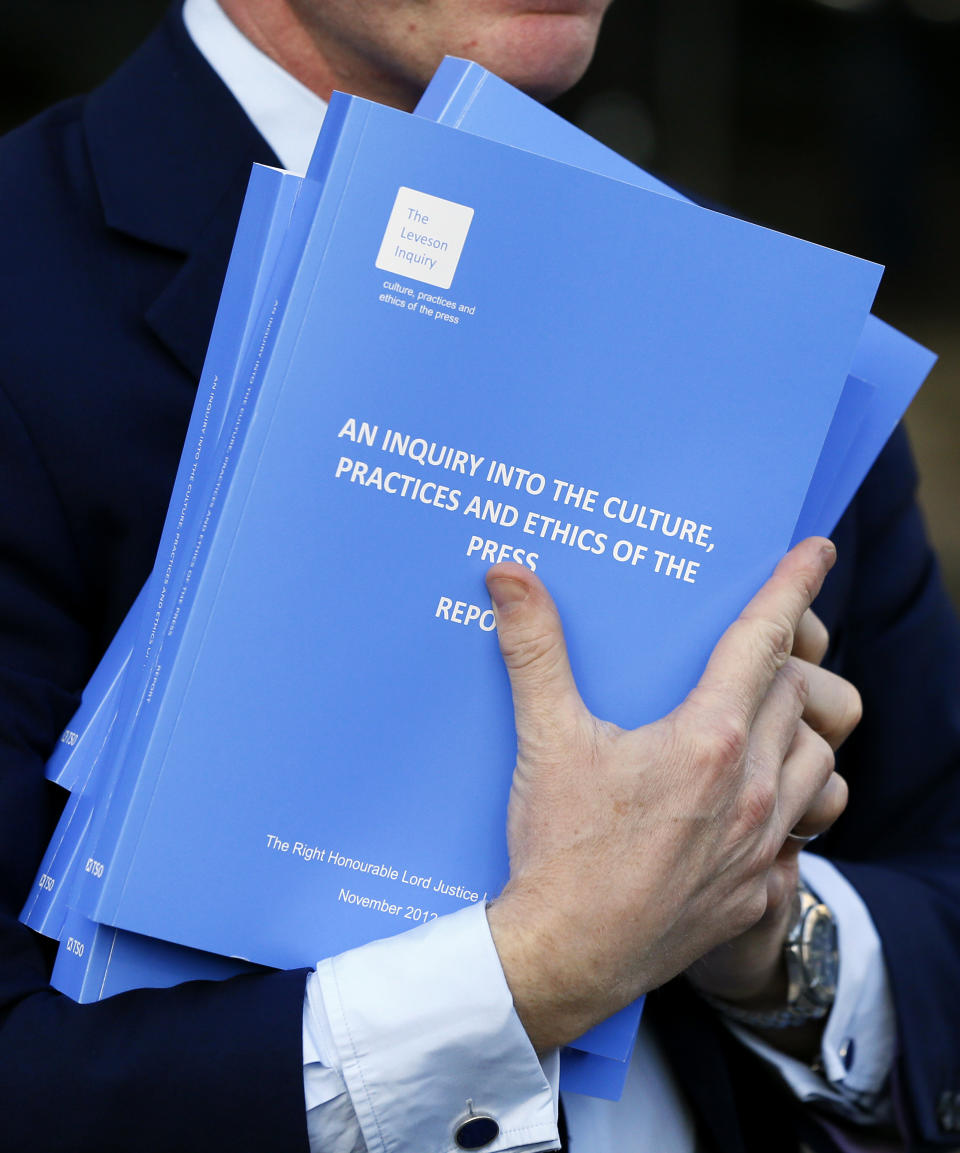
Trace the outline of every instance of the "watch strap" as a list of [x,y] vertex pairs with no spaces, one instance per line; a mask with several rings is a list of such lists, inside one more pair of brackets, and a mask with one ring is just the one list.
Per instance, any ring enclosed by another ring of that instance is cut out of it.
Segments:
[[825,1017],[829,1009],[824,1005],[811,1005],[807,1006],[789,1005],[770,1010],[749,1010],[701,991],[701,998],[724,1015],[728,1019],[752,1028],[769,1029],[777,1029],[797,1027]]

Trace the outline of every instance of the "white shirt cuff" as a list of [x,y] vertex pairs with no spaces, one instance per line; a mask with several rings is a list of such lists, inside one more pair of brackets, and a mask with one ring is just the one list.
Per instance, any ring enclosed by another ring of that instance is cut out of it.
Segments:
[[390,1153],[413,1148],[429,1153],[456,1153],[456,1124],[471,1110],[494,1117],[500,1134],[484,1148],[492,1153],[510,1149],[533,1153],[557,1148],[555,1053],[540,1062],[517,1017],[490,934],[483,905],[475,905],[417,928],[320,962],[308,980],[304,1014],[304,1074],[310,1148],[328,1153]]
[[802,1101],[828,1103],[849,1120],[868,1123],[889,1119],[889,1103],[885,1093],[895,1054],[896,1028],[891,992],[879,937],[866,906],[852,886],[830,862],[814,854],[804,853],[800,857],[800,873],[806,883],[832,911],[838,927],[840,965],[835,1002],[825,1026],[821,1044],[822,1076],[800,1061],[784,1055],[746,1029],[730,1024],[739,1039],[771,1065],[775,1066],[796,1096]]

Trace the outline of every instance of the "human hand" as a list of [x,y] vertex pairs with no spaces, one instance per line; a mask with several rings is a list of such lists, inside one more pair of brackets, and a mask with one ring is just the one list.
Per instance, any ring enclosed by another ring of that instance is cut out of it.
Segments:
[[[809,840],[828,830],[846,807],[847,785],[835,772],[780,848],[767,879],[767,908],[757,925],[696,961],[686,975],[699,990],[746,1008],[762,1010],[780,1007],[786,1002],[787,978],[783,949],[790,923],[799,876],[798,865],[799,854]],[[858,693],[847,681],[818,667],[828,649],[828,632],[811,609],[801,618],[790,659],[799,663],[809,689],[801,723],[811,726],[836,751],[860,721],[862,707]]]
[[584,706],[572,677],[556,609],[538,578],[518,565],[497,565],[487,575],[513,694],[519,746],[508,817],[511,878],[488,912],[491,930],[520,1018],[537,1049],[564,1043],[760,921],[768,905],[770,878],[785,839],[832,784],[833,754],[830,744],[802,719],[813,694],[804,664],[791,658],[801,621],[836,556],[831,543],[814,537],[793,549],[719,642],[698,685],[677,709],[653,724],[629,732],[595,718]]

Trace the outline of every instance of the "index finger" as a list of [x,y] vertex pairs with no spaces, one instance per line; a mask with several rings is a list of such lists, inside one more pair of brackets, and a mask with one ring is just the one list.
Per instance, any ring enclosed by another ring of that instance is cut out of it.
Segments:
[[812,537],[802,542],[785,555],[769,578],[746,606],[741,615],[725,632],[715,647],[700,681],[688,700],[710,710],[729,712],[732,708],[745,724],[750,724],[779,670],[791,655],[801,619],[816,596],[836,558],[835,546],[825,538]]

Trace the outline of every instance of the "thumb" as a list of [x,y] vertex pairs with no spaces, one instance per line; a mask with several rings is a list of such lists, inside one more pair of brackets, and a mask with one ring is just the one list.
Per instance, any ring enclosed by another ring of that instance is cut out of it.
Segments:
[[520,755],[569,747],[573,729],[586,711],[572,675],[559,614],[544,585],[528,568],[505,562],[490,568],[486,579],[494,610],[501,652],[511,684]]

